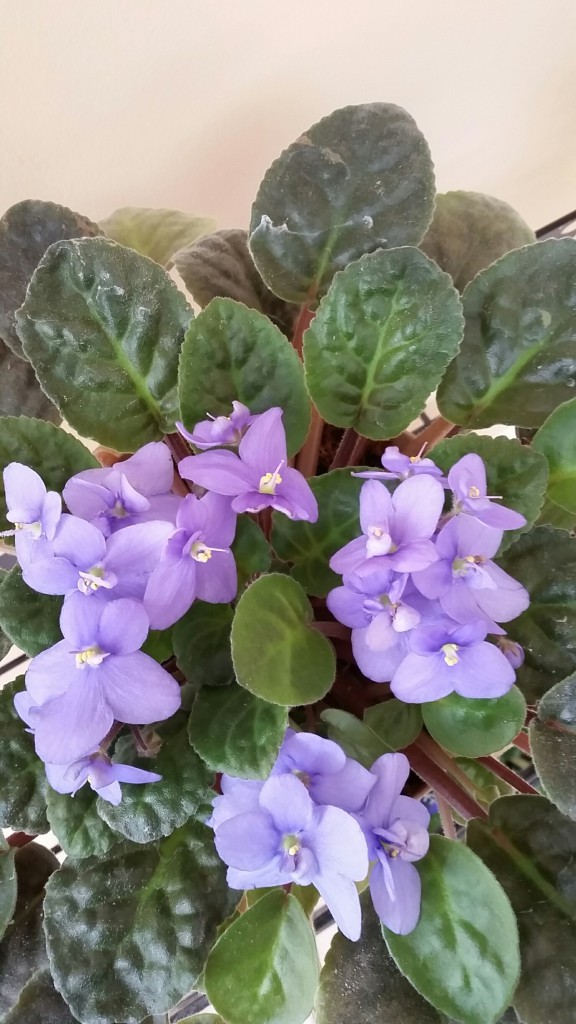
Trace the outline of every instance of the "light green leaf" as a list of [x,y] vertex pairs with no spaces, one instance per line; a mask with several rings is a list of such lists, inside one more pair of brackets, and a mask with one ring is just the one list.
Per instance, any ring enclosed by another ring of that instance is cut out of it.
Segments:
[[97,809],[97,795],[86,783],[75,795],[58,793],[48,786],[47,791],[47,812],[50,827],[64,851],[69,856],[78,859],[94,856],[103,856],[116,844],[122,840],[122,835],[110,828],[99,815]]
[[285,709],[255,696],[234,683],[224,688],[207,687],[201,688],[195,699],[189,721],[189,738],[195,750],[212,770],[247,779],[266,779],[272,769],[287,727],[287,713]]
[[41,388],[33,368],[28,361],[17,356],[0,339],[0,416],[14,416],[22,414],[38,417],[44,420],[57,423],[61,420],[60,413]]
[[123,207],[116,210],[106,218],[100,222],[100,226],[108,237],[166,267],[171,265],[176,252],[214,230],[216,223],[212,218],[198,217],[178,210],[131,207]]
[[303,590],[294,580],[280,574],[270,574],[261,577],[248,587],[238,602],[231,633],[233,663],[238,682],[252,693],[275,704],[289,706],[312,703],[324,696],[334,681],[336,664],[334,649],[328,640],[313,628],[313,610]]
[[393,750],[401,750],[413,742],[419,734],[422,728],[422,716],[420,706],[411,704],[406,704],[396,699],[392,698],[367,709],[364,713],[364,724],[371,728],[388,747]]
[[576,819],[576,673],[552,687],[539,702],[537,717],[530,723],[530,743],[535,767],[546,793],[563,814]]
[[436,701],[422,704],[421,711],[425,726],[434,739],[451,752],[473,758],[493,753],[508,745],[520,731],[524,725],[526,713],[526,701],[517,687],[513,686],[503,697],[491,699],[463,697],[455,693]]
[[401,108],[384,102],[340,108],[314,125],[282,153],[265,174],[252,209],[249,245],[259,272],[274,293],[289,301],[308,304],[326,291],[335,272],[365,254],[386,247],[418,244],[432,219],[434,197],[433,168],[427,143],[410,115]]
[[307,388],[320,413],[328,422],[341,427],[352,427],[360,434],[376,440],[393,437],[407,427],[424,406],[428,397],[440,381],[443,372],[458,350],[464,329],[461,303],[450,278],[416,248],[404,247],[373,253],[350,265],[336,277],[304,337],[304,356]]
[[453,422],[472,428],[487,427],[497,423],[537,428],[559,404],[572,398],[572,389],[576,384],[576,336],[575,332],[576,300],[573,284],[576,267],[576,239],[551,239],[510,252],[478,275],[468,286],[463,295],[466,330],[459,354],[450,366],[438,392],[438,404],[443,415]]
[[173,631],[173,644],[177,664],[189,683],[198,688],[202,686],[226,686],[232,683],[235,679],[230,646],[230,634],[234,614],[230,605],[220,604],[214,605],[199,601],[195,601],[191,608],[175,625]]
[[275,891],[260,900],[225,931],[210,953],[205,970],[206,993],[211,1003],[229,1024],[303,1024],[311,1010],[318,981],[318,958],[313,934],[306,916],[297,900],[283,891]]
[[39,834],[49,831],[46,815],[46,796],[47,786],[43,762],[36,756],[33,738],[16,712],[14,705],[14,695],[24,689],[24,677],[20,676],[15,680],[4,685],[0,690],[0,825],[33,834]]
[[328,737],[335,742],[343,749],[347,756],[359,761],[364,767],[369,769],[377,758],[386,753],[391,752],[393,748],[383,740],[366,724],[348,712],[337,709],[329,708],[321,712],[321,720],[326,723]]
[[16,318],[26,357],[30,359],[45,391],[79,433],[122,451],[131,451],[172,431],[178,415],[177,374],[180,347],[192,315],[185,299],[163,269],[150,260],[105,238],[55,243],[51,246],[32,277],[25,301]]
[[548,498],[574,516],[576,515],[576,399],[572,399],[554,410],[537,433],[533,441],[533,448],[544,455],[548,461],[549,473]]
[[28,587],[22,578],[20,567],[16,565],[0,580],[0,627],[23,652],[32,657],[63,639],[59,624],[60,613],[63,602],[62,598],[40,594]]
[[14,853],[9,847],[3,835],[0,832],[0,939],[5,932],[12,917],[15,908],[17,891],[15,866],[14,865]]

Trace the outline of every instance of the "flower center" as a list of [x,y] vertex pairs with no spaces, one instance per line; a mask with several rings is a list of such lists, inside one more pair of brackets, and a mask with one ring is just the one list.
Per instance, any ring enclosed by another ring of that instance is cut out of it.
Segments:
[[76,653],[76,668],[83,670],[88,666],[96,667],[100,665],[106,655],[97,645],[95,645]]
[[385,840],[379,837],[379,841],[382,848],[390,858],[396,858],[400,853],[400,848],[395,844]]
[[483,565],[488,561],[485,555],[469,555],[463,557],[454,559],[452,565],[452,569],[455,574],[463,576],[471,569],[475,566]]
[[195,541],[190,548],[190,556],[196,561],[202,563],[208,562],[212,556],[212,549],[203,542],[201,541]]
[[469,488],[468,495],[471,498],[478,498],[480,495],[480,490],[474,485]]
[[446,643],[440,648],[444,655],[444,660],[447,665],[452,667],[459,663],[459,658],[457,654],[459,647],[456,643]]
[[296,856],[301,848],[301,844],[297,836],[293,834],[283,836],[282,845],[285,852],[290,856]]
[[293,770],[292,774],[301,781],[306,788],[309,788],[310,784],[310,775],[304,771],[300,770]]
[[119,500],[117,500],[114,506],[110,511],[110,515],[120,519],[125,518],[128,514],[128,513],[123,503]]
[[42,534],[42,523],[38,521],[31,523],[14,523],[14,532],[26,531],[26,532],[30,533],[35,540],[39,539]]
[[106,586],[104,581],[105,571],[102,566],[92,566],[87,572],[79,571],[78,589],[85,594],[99,590],[102,586]]
[[274,472],[268,472],[261,476],[258,489],[260,494],[262,493],[274,495],[276,487],[282,483],[282,478],[279,473],[279,472],[284,460],[282,460],[279,464]]

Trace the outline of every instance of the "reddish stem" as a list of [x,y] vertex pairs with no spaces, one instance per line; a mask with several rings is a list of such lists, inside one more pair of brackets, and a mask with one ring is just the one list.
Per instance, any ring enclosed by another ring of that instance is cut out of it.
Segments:
[[294,327],[294,331],[292,341],[292,345],[301,359],[302,357],[303,335],[314,317],[315,313],[304,304],[301,307]]
[[316,620],[313,625],[316,630],[327,637],[331,637],[349,641],[351,635],[350,628],[336,621],[320,621]]
[[497,758],[490,756],[484,756],[477,759],[494,774],[513,787],[519,792],[529,795],[538,795],[538,791],[509,767],[501,762]]
[[437,764],[429,758],[415,742],[404,750],[414,772],[451,806],[459,814],[466,819],[479,817],[487,819],[487,813],[460,785]]
[[353,427],[349,427],[345,430],[330,467],[331,471],[336,469],[345,467],[354,464],[351,459],[357,443],[359,436]]
[[455,840],[457,837],[453,818],[450,806],[439,793],[435,794],[442,826],[444,834],[447,838]]
[[520,731],[513,741],[513,745],[517,747],[525,753],[529,757],[533,756],[532,755],[529,739],[528,735],[524,732]]
[[311,421],[309,431],[305,442],[299,454],[296,459],[296,468],[307,478],[316,474],[324,425],[324,421],[313,404],[311,412]]
[[350,457],[349,464],[351,466],[358,466],[362,465],[366,451],[371,440],[359,434],[357,437],[356,443]]
[[426,451],[430,451],[438,442],[453,432],[454,428],[454,424],[439,416],[414,437],[414,441],[410,445],[414,449],[405,453],[414,457],[425,446]]
[[21,831],[19,832],[15,832],[7,838],[7,843],[10,848],[20,848],[25,846],[34,840],[37,837]]

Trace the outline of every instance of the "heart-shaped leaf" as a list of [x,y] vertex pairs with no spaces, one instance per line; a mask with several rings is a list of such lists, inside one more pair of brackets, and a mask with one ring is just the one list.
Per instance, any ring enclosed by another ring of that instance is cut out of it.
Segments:
[[17,356],[0,339],[0,416],[17,416],[22,414],[37,417],[47,421],[58,423],[61,419],[58,409],[41,388],[33,368],[28,361]]
[[460,352],[450,366],[438,392],[438,404],[443,415],[453,422],[472,428],[488,427],[498,422],[537,428],[559,404],[572,398],[572,389],[576,384],[576,295],[572,286],[576,269],[576,238],[551,239],[510,252],[478,275],[468,286],[463,295],[466,329]]
[[233,663],[238,682],[252,693],[275,704],[289,706],[312,703],[324,696],[334,681],[336,664],[334,649],[328,640],[313,628],[313,610],[303,590],[296,581],[280,574],[270,574],[261,577],[248,587],[238,602],[231,633]]
[[14,695],[24,689],[24,676],[20,677],[0,688],[0,825],[33,834],[39,834],[49,831],[46,815],[46,795],[47,787],[44,766],[35,753],[33,738],[16,712],[14,705]]
[[274,293],[289,301],[309,304],[326,291],[335,272],[365,254],[386,247],[418,244],[431,221],[434,201],[433,168],[427,143],[410,115],[401,108],[384,102],[340,108],[314,125],[282,153],[265,174],[252,209],[249,245],[259,272]]
[[0,578],[0,627],[23,652],[31,657],[62,640],[59,621],[63,598],[40,594],[33,590],[23,581],[20,566],[14,566],[7,574]]
[[312,1008],[318,980],[318,959],[314,936],[302,907],[294,897],[278,889],[261,899],[226,930],[210,953],[205,970],[206,993],[211,1003],[229,1024],[303,1024]]
[[189,738],[195,750],[212,770],[247,779],[266,779],[270,773],[282,742],[287,726],[287,713],[285,709],[255,696],[234,683],[226,688],[205,687],[200,690],[195,699],[189,721]]
[[194,216],[178,210],[131,207],[123,207],[116,210],[99,224],[107,236],[124,246],[130,248],[164,266],[170,266],[174,253],[214,230],[216,225],[214,219]]
[[547,692],[539,703],[537,717],[530,724],[530,743],[535,766],[546,793],[562,812],[572,818],[576,818],[576,673],[557,684]]
[[230,645],[230,635],[234,614],[230,605],[220,604],[210,604],[196,600],[191,608],[175,625],[173,631],[174,651],[178,666],[185,675],[187,682],[198,688],[202,686],[226,686],[232,683],[235,678]]
[[57,793],[48,785],[46,801],[49,825],[64,851],[68,856],[79,859],[91,856],[103,856],[116,844],[122,840],[122,836],[111,828],[99,815],[97,809],[98,795],[86,784],[74,795]]
[[14,912],[17,890],[13,851],[9,847],[3,835],[0,833],[0,939],[6,930]]
[[533,448],[542,453],[547,459],[549,470],[548,498],[576,517],[576,399],[572,399],[554,410],[534,437]]
[[465,329],[461,304],[450,278],[417,248],[403,247],[373,253],[348,266],[334,280],[304,337],[304,354],[307,388],[320,413],[328,422],[341,427],[353,427],[359,434],[375,439],[393,437],[407,427],[424,406],[428,397],[438,384],[445,369],[458,350]]
[[524,725],[526,713],[526,702],[519,689],[514,686],[503,697],[492,699],[480,699],[465,698],[455,693],[436,701],[423,704],[421,710],[425,725],[430,734],[444,747],[454,753],[473,758],[492,753],[508,745],[520,731]]
[[79,433],[122,451],[131,451],[172,431],[179,414],[177,391],[178,359],[182,341],[192,315],[184,297],[163,269],[152,261],[109,240],[100,238],[56,243],[47,252],[32,277],[24,303],[16,318],[26,357],[30,360],[45,391]]

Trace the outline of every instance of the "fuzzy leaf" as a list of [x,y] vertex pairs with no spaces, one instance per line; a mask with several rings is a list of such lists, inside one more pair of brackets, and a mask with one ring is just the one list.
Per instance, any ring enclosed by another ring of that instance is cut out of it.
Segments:
[[537,433],[533,441],[533,448],[545,456],[549,466],[548,498],[563,509],[576,516],[576,399],[572,399],[555,409]]
[[189,738],[195,750],[212,770],[247,779],[266,779],[272,769],[287,727],[287,713],[285,709],[255,696],[235,683],[225,688],[202,687],[195,699],[189,721]]
[[121,841],[122,836],[108,826],[97,812],[97,794],[86,784],[75,795],[58,793],[48,786],[47,791],[47,812],[50,827],[66,854],[78,860],[90,856],[103,856],[116,844]]
[[576,673],[551,688],[538,704],[537,718],[532,721],[530,727],[530,743],[535,766],[546,793],[563,814],[576,820]]
[[3,1024],[28,1024],[32,1021],[40,1021],[44,1024],[75,1024],[76,1018],[72,1016],[69,1008],[54,986],[49,969],[45,967],[32,976],[22,990],[16,1003],[3,1020]]
[[191,244],[214,229],[216,223],[212,218],[198,217],[178,210],[131,207],[123,207],[116,210],[99,224],[107,236],[124,246],[132,249],[166,267],[172,265],[174,253]]
[[0,939],[5,932],[10,922],[15,908],[17,891],[14,858],[14,852],[9,848],[4,836],[0,833]]
[[15,680],[4,685],[0,690],[0,825],[33,834],[39,834],[49,831],[46,815],[46,797],[47,787],[44,765],[35,752],[33,738],[17,714],[13,703],[15,694],[24,690],[24,677],[20,676]]
[[173,631],[173,645],[178,666],[185,675],[187,682],[198,688],[202,686],[226,686],[233,682],[235,677],[230,646],[230,633],[234,614],[230,605],[220,604],[215,605],[199,601],[195,601],[191,608],[175,625]]
[[434,739],[452,753],[474,758],[492,753],[508,745],[520,731],[524,725],[526,713],[526,701],[517,687],[513,686],[503,697],[492,699],[465,698],[455,693],[436,701],[422,704],[421,711],[425,726]]
[[58,409],[41,388],[33,368],[28,361],[17,356],[0,339],[0,416],[17,416],[23,414],[56,423],[60,422],[61,417]]
[[59,624],[60,613],[62,606],[62,598],[41,594],[33,590],[23,581],[20,568],[17,564],[0,581],[0,627],[23,652],[32,657],[63,639]]

